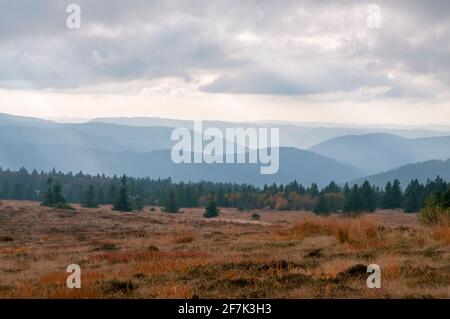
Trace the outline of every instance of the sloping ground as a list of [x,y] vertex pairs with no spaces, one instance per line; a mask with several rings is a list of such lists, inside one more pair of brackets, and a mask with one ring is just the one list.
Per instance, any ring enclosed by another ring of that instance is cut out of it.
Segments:
[[[154,212],[148,207],[141,213],[110,212],[110,207],[87,209],[78,207],[73,211],[54,210],[40,207],[37,203],[10,201],[3,201],[0,210],[0,298],[183,298],[252,297],[293,298],[411,298],[450,298],[450,230],[446,228],[425,228],[417,224],[416,216],[393,211],[385,211],[355,219],[350,219],[334,216],[319,218],[307,212],[258,211],[261,217],[261,223],[251,223],[251,212],[241,213],[226,208],[218,219],[206,220],[202,218],[203,209],[186,209],[181,214],[166,214],[156,207]],[[373,263],[379,264],[382,271],[382,289],[369,290],[366,286],[366,266]],[[66,289],[66,266],[74,263],[82,267],[81,289]]]

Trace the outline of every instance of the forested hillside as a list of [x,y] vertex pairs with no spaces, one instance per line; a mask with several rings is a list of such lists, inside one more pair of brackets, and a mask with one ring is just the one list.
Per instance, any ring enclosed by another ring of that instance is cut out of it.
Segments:
[[[440,178],[422,184],[415,180],[411,181],[404,189],[398,180],[388,182],[384,188],[375,187],[366,181],[360,186],[356,184],[340,186],[334,182],[320,189],[315,183],[305,186],[295,181],[285,184],[273,184],[257,187],[247,184],[217,183],[203,181],[194,183],[174,182],[170,179],[133,178],[128,176],[127,183],[129,194],[132,199],[137,199],[147,205],[166,205],[167,201],[175,200],[178,207],[195,207],[204,206],[209,196],[213,195],[219,206],[243,209],[267,208],[285,210],[296,210],[300,209],[313,210],[320,215],[338,211],[355,213],[373,211],[377,208],[403,208],[408,212],[415,212],[424,206],[426,198],[433,193],[445,193],[450,185]],[[114,203],[121,185],[121,177],[100,175],[93,176],[80,172],[75,174],[58,172],[54,170],[50,172],[38,172],[34,170],[30,173],[25,168],[18,171],[0,170],[0,199],[30,200],[41,201],[47,186],[49,178],[62,187],[62,193],[69,203],[84,203],[88,193],[91,200],[99,204],[110,204]]]

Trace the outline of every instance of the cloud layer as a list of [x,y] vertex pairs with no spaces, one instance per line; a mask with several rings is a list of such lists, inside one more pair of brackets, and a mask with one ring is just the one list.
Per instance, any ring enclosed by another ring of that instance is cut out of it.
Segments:
[[0,87],[16,89],[83,89],[94,86],[139,81],[150,83],[156,87],[166,87],[168,78],[192,91],[210,93],[306,96],[345,96],[350,99],[403,98],[416,100],[447,99],[450,91],[450,2],[446,0],[427,1],[376,1],[381,9],[381,29],[369,29],[366,25],[368,3],[347,0],[337,3],[333,1],[274,1],[262,0],[240,1],[161,1],[77,0],[81,8],[82,27],[78,31],[66,28],[66,6],[76,1],[19,1],[7,0],[2,2],[0,13]]

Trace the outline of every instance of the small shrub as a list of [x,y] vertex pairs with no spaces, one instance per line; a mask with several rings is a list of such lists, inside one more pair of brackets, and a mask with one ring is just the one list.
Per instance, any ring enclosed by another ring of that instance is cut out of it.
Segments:
[[349,228],[343,227],[339,227],[336,231],[336,236],[337,240],[341,243],[349,242],[350,240]]
[[292,234],[294,238],[300,240],[306,237],[314,236],[319,235],[329,235],[333,234],[333,228],[328,224],[319,218],[310,218],[302,222],[295,224],[292,228]]
[[313,249],[308,251],[305,255],[306,258],[318,258],[322,257],[322,249],[320,248],[316,249]]
[[61,202],[56,204],[52,207],[57,209],[72,210],[76,210],[68,204],[64,202]]
[[159,252],[160,250],[159,248],[153,245],[150,245],[148,248],[149,251],[154,252]]
[[354,246],[375,246],[380,243],[382,231],[378,228],[376,224],[370,222],[364,218],[360,217],[350,222],[343,222],[337,225],[334,232],[335,236],[339,243],[348,243]]
[[11,242],[15,240],[11,237],[7,236],[0,236],[0,242]]
[[434,238],[445,243],[446,244],[450,245],[450,226],[439,226],[435,228],[433,234]]
[[434,205],[432,206],[428,206],[422,209],[419,213],[418,217],[421,222],[426,225],[450,225],[450,209],[444,209],[440,206],[438,205]]
[[260,220],[260,215],[258,213],[254,213],[251,215],[251,219],[256,221]]
[[181,244],[190,243],[194,241],[195,240],[195,236],[192,234],[176,234],[178,235],[174,235],[172,239],[172,243],[177,244]]
[[108,294],[112,294],[117,293],[127,294],[131,292],[137,288],[135,284],[133,282],[129,281],[123,281],[116,279],[111,279],[113,280],[106,281],[103,285],[103,291]]
[[93,249],[92,251],[113,251],[118,249],[116,245],[112,243],[107,243]]
[[132,200],[131,206],[132,204],[132,210],[135,211],[142,211],[144,208],[144,200],[139,196],[135,196]]

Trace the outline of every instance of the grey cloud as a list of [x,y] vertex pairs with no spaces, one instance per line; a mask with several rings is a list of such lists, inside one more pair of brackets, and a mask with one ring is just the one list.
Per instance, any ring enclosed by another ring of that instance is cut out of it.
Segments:
[[375,72],[368,72],[360,66],[356,65],[351,65],[346,68],[341,66],[334,67],[322,66],[318,65],[309,69],[309,71],[300,72],[288,75],[267,70],[255,68],[247,69],[243,71],[239,71],[231,75],[223,75],[219,77],[211,83],[201,87],[202,91],[212,93],[266,94],[279,95],[304,95],[321,94],[340,91],[347,92],[357,90],[366,86],[375,86],[392,85],[391,81],[386,77]]
[[[0,13],[0,87],[19,88],[68,88],[100,83],[139,79],[155,79],[170,76],[188,77],[197,72],[220,74],[215,81],[198,89],[210,93],[306,95],[344,91],[349,92],[365,87],[387,86],[391,88],[386,95],[390,97],[411,97],[425,99],[450,88],[450,2],[446,0],[429,2],[417,0],[378,1],[384,12],[397,14],[407,25],[406,29],[398,29],[384,19],[382,29],[370,33],[369,38],[356,37],[355,22],[335,15],[357,11],[364,15],[367,4],[354,0],[341,1],[338,6],[334,1],[272,1],[266,0],[238,1],[176,0],[172,1],[70,0],[52,1],[4,0]],[[285,36],[317,40],[326,35],[342,35],[344,45],[325,51],[318,50],[312,42],[296,48],[286,40],[285,46],[271,47],[266,41],[277,41]],[[387,78],[386,73],[392,69],[410,75],[427,75],[439,82],[440,86],[426,90],[403,80]],[[78,2],[82,9],[82,31],[68,30],[65,26],[67,4]],[[262,43],[247,46],[236,41],[235,35],[250,30],[264,39]],[[108,37],[87,32],[97,25],[105,28],[105,32],[118,33]],[[417,33],[430,34],[426,41],[412,42]],[[281,66],[273,59],[274,54],[282,61],[291,64]],[[300,17],[294,15],[302,8]]]

